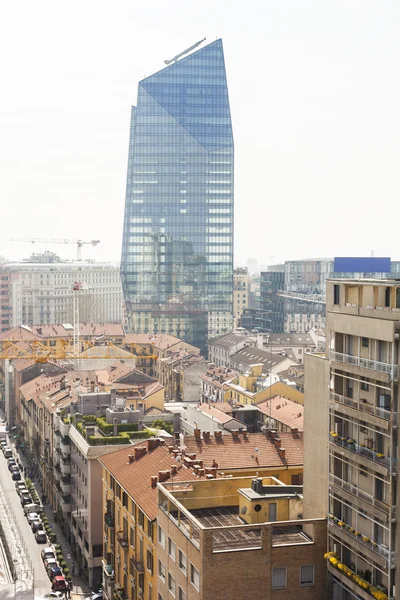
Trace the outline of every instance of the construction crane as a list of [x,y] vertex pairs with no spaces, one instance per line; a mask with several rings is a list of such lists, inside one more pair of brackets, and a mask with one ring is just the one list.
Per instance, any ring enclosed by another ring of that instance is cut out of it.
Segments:
[[63,239],[41,238],[14,238],[9,241],[18,242],[43,243],[54,244],[73,244],[77,245],[77,260],[80,261],[82,260],[82,245],[88,245],[97,246],[100,242],[100,240],[92,240],[88,241],[69,239]]
[[290,299],[295,300],[320,304],[326,304],[326,298],[324,295],[312,294],[307,294],[295,292],[283,291],[278,291],[277,294],[278,296]]
[[[67,339],[62,339],[58,340],[59,347],[51,347],[44,344],[43,342],[34,340],[26,343],[26,347],[21,347],[13,340],[4,339],[0,341],[3,348],[0,352],[0,360],[28,359],[39,363],[43,363],[54,360],[106,359],[124,360],[137,359],[152,359],[156,360],[158,356],[152,354],[140,345],[134,344],[126,344],[130,349],[130,355],[123,349],[112,342],[108,342],[101,344],[85,340],[80,343],[79,353],[77,353],[77,348]],[[97,354],[95,349],[98,349]]]
[[196,48],[206,40],[206,38],[203,38],[203,39],[197,42],[193,45],[169,60],[165,60],[164,62],[167,66],[175,62],[180,58],[183,56]]

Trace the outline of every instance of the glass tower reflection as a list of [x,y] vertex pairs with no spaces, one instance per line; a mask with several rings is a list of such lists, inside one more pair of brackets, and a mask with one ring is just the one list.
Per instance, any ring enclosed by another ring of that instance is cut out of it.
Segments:
[[219,39],[139,82],[137,106],[132,108],[121,266],[121,273],[130,330],[139,333],[165,332],[174,334],[205,350],[207,337],[230,331],[232,327],[234,158],[234,147],[222,41]]

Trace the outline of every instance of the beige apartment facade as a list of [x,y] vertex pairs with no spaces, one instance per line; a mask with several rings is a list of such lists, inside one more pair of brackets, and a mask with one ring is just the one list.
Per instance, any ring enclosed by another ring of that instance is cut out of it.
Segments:
[[[333,597],[338,600],[363,599],[387,600],[396,598],[396,588],[400,589],[398,551],[400,541],[397,520],[398,487],[397,483],[398,439],[397,431],[399,391],[400,280],[332,280],[327,283],[327,349],[328,373],[324,362],[316,366],[314,374],[330,385],[327,390],[321,390],[319,420],[323,432],[328,422],[327,440],[329,459],[327,506],[328,516],[328,567],[332,580]],[[311,418],[317,419],[318,406],[317,399],[308,394],[306,382],[306,423],[309,399],[315,411]],[[318,490],[315,494],[322,502],[323,492]],[[326,393],[329,393],[329,416],[327,412]],[[319,439],[319,445],[324,452],[323,442]]]
[[233,303],[234,329],[240,326],[240,318],[244,308],[249,307],[249,289],[250,281],[247,268],[236,268],[234,271]]

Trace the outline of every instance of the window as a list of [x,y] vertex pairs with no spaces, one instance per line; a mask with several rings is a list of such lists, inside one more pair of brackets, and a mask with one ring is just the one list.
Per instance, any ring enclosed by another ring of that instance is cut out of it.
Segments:
[[333,289],[333,303],[336,305],[340,304],[340,287],[338,284],[334,284]]
[[308,565],[304,566],[301,566],[300,571],[301,571],[300,576],[300,586],[310,586],[314,585],[314,566],[312,565]]
[[171,559],[175,562],[176,558],[176,544],[170,539],[172,538],[168,538],[168,554]]
[[175,598],[176,586],[175,580],[170,573],[168,575],[168,590]]
[[370,390],[369,389],[369,385],[366,382],[365,378],[362,377],[361,380],[360,386],[361,390],[366,391]]
[[139,508],[138,513],[138,520],[139,524],[143,529],[144,525],[144,514]]
[[152,541],[153,539],[153,524],[151,520],[147,520],[147,530],[148,536]]
[[191,583],[195,588],[198,592],[200,589],[200,576],[199,571],[195,568],[193,564],[191,564],[190,567],[190,579]]
[[286,576],[287,571],[286,567],[282,568],[276,568],[272,569],[272,589],[279,589],[286,588],[287,584],[286,580],[287,576],[287,574]]
[[158,541],[163,548],[165,548],[166,537],[165,534],[164,530],[160,527],[158,527]]
[[165,567],[161,561],[159,559],[158,564],[158,570],[159,578],[165,583],[166,570]]
[[179,551],[179,567],[186,575],[187,571],[187,558],[185,554],[180,550]]
[[130,546],[134,547],[135,545],[135,532],[133,527],[131,527],[130,530],[130,542],[129,540]]
[[369,347],[369,338],[363,337],[361,339],[362,343],[362,347],[367,348]]
[[187,596],[183,589],[180,587],[179,586],[179,591],[178,600],[187,600]]
[[386,287],[385,290],[385,307],[390,307],[390,287]]
[[153,555],[151,551],[151,550],[148,549],[147,552],[147,568],[150,572],[152,575],[153,571]]

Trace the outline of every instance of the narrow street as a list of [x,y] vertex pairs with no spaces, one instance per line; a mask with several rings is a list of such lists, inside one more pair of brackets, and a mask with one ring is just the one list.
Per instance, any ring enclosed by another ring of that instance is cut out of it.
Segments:
[[52,590],[42,561],[40,553],[44,546],[37,544],[33,533],[24,514],[19,497],[16,491],[14,482],[7,466],[7,461],[0,451],[0,476],[2,489],[5,493],[11,508],[15,516],[32,564],[34,575],[35,595],[39,596]]

